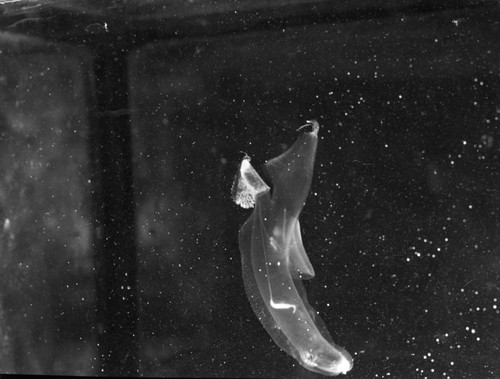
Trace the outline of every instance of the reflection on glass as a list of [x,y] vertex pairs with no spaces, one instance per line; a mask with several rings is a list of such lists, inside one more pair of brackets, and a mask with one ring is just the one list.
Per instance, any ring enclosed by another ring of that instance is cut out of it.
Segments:
[[[92,372],[95,359],[95,344],[93,339],[95,299],[93,266],[91,258],[91,223],[89,179],[89,163],[85,142],[88,138],[83,86],[84,82],[79,60],[63,54],[48,54],[25,53],[18,55],[0,54],[0,172],[0,374],[88,375]],[[0,50],[8,47],[0,39]]]
[[335,375],[349,371],[352,367],[352,359],[349,353],[335,345],[321,319],[309,304],[301,280],[313,278],[314,271],[305,251],[302,242],[298,217],[303,207],[310,189],[317,143],[319,126],[316,121],[311,121],[299,129],[303,132],[292,147],[281,155],[267,162],[264,167],[273,185],[272,196],[270,189],[251,166],[249,156],[244,156],[233,187],[233,200],[244,208],[256,207],[241,229],[239,237],[239,244],[242,257],[242,270],[246,291],[255,313],[275,342],[307,369],[326,375]]

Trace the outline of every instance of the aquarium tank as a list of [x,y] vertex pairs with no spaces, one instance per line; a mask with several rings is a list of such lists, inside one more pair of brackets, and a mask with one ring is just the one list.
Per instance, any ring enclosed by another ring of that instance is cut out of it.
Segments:
[[500,378],[500,43],[500,2],[487,0],[109,0],[0,0],[0,374],[177,377],[309,378],[336,376],[350,378]]

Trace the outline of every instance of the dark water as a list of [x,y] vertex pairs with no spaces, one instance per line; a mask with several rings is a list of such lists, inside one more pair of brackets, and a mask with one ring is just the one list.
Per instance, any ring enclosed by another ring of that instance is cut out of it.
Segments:
[[[238,231],[251,212],[238,207],[231,201],[231,185],[244,151],[262,176],[261,164],[285,151],[297,139],[296,128],[313,118],[321,125],[311,190],[300,218],[304,245],[317,277],[304,283],[310,305],[319,312],[335,343],[347,349],[355,361],[350,378],[500,378],[500,127],[498,11],[494,6],[486,11],[448,11],[337,23],[323,23],[152,43],[129,52],[130,108],[132,124],[139,309],[139,374],[151,376],[266,377],[317,377],[276,346],[253,312],[243,286]],[[66,47],[62,50],[0,54],[0,162],[1,276],[0,371],[26,373],[98,374],[96,338],[94,264],[92,252],[92,169],[88,153],[89,122],[86,92],[91,51]]]

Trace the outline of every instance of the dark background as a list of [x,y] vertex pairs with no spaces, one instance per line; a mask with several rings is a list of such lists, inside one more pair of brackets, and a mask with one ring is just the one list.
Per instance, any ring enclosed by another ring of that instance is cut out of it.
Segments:
[[[130,104],[124,112],[131,117],[133,178],[137,259],[138,374],[154,376],[320,377],[305,370],[276,346],[252,312],[243,287],[237,233],[249,213],[230,201],[231,184],[244,151],[250,155],[255,168],[284,151],[296,138],[295,128],[315,117],[321,125],[312,189],[301,217],[304,244],[317,275],[305,284],[310,304],[319,312],[336,343],[346,348],[355,360],[351,378],[500,378],[500,215],[500,166],[499,31],[498,5],[486,4],[482,7],[430,9],[419,8],[379,13],[358,9],[339,17],[324,12],[315,17],[298,15],[289,22],[255,22],[251,28],[244,20],[222,13],[218,20],[230,22],[230,29],[155,41],[132,48],[127,56]],[[22,49],[4,37],[7,54],[1,56],[0,91],[0,188],[2,307],[0,370],[4,372],[78,374],[99,374],[97,336],[101,323],[94,315],[96,296],[93,235],[98,235],[92,213],[94,167],[89,160],[90,123],[86,82],[94,75],[89,62],[93,54],[90,48]]]

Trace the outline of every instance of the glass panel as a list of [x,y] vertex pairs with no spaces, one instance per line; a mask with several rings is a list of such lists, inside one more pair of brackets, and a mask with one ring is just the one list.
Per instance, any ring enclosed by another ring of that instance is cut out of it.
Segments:
[[53,53],[21,53],[0,55],[0,191],[0,369],[1,373],[91,374],[94,349],[92,341],[95,296],[92,263],[90,258],[91,240],[87,138],[87,123],[82,76],[79,59]]
[[[0,1],[0,172],[0,373],[98,375],[133,362],[145,376],[267,377],[301,378],[349,371],[349,377],[498,377],[500,336],[500,224],[499,89],[498,4],[467,0],[451,11],[430,2],[387,2],[384,9],[369,1],[330,6],[328,2],[311,0],[275,1],[133,1],[109,4],[84,1]],[[128,201],[128,115],[132,115],[140,308],[139,359],[134,362],[135,346],[121,343],[119,329],[136,337],[135,329],[116,319],[135,321],[135,309],[134,284],[119,286],[120,275],[135,272],[134,259],[124,269],[116,239],[128,236],[130,258],[134,253],[134,235],[129,222],[117,222],[114,217]],[[21,34],[88,46],[91,55],[44,43]],[[96,268],[103,274],[107,292],[94,293]],[[130,64],[130,109],[125,109],[128,97],[125,60]],[[103,188],[101,178],[117,178],[116,185]],[[95,307],[106,317],[96,323]],[[88,146],[89,133],[99,143]],[[92,78],[86,68],[97,67]]]
[[498,27],[486,13],[450,11],[435,14],[391,17],[377,20],[287,28],[209,39],[150,45],[131,56],[131,76],[139,258],[139,291],[141,299],[142,359],[144,375],[303,377],[309,373],[275,344],[253,312],[243,285],[237,232],[251,213],[235,206],[231,199],[231,185],[245,152],[268,185],[273,185],[261,171],[262,163],[283,153],[297,139],[296,129],[312,118],[321,124],[311,190],[300,218],[303,244],[317,277],[304,283],[310,305],[318,312],[336,343],[348,350],[354,360],[353,377],[402,377],[435,375],[441,377],[494,377],[500,370],[496,347],[500,342],[499,189],[499,70]]

